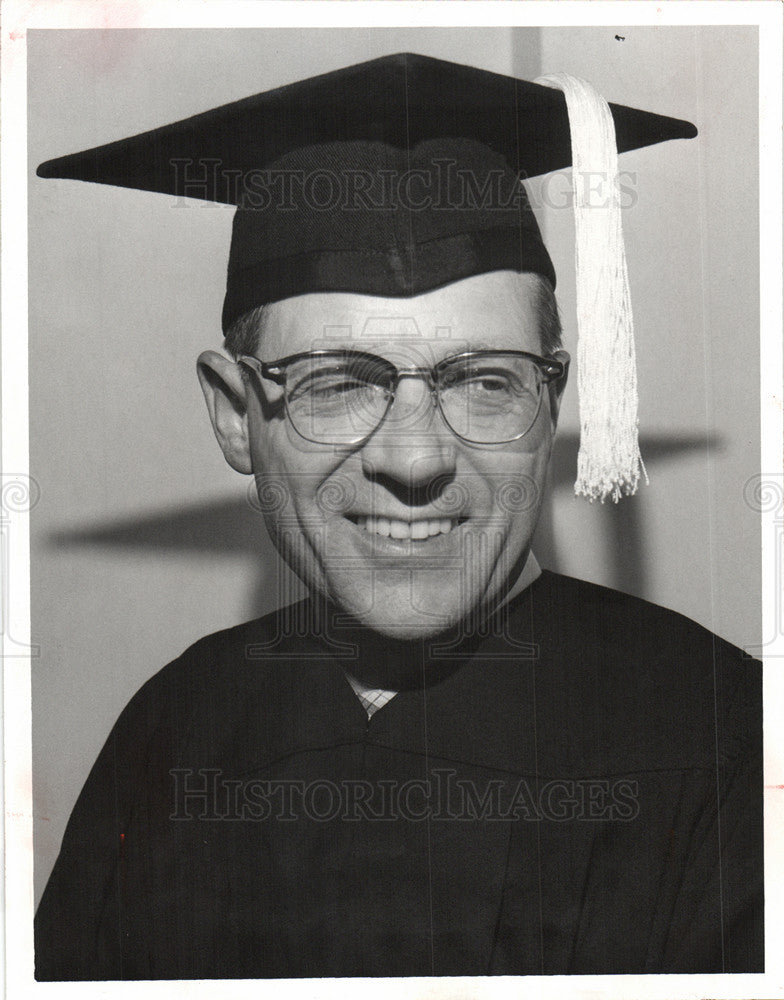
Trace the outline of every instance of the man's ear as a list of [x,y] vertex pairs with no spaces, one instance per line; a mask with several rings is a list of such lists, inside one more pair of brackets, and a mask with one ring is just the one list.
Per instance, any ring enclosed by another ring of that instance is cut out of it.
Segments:
[[550,401],[550,411],[553,430],[556,428],[560,407],[561,400],[567,383],[570,363],[570,356],[566,351],[558,350],[551,356],[564,364],[564,372],[562,376],[548,385]]
[[240,366],[217,352],[209,350],[202,353],[197,360],[197,373],[205,399],[214,432],[226,460],[233,469],[244,474],[252,474],[252,466],[248,430],[246,395],[247,388]]

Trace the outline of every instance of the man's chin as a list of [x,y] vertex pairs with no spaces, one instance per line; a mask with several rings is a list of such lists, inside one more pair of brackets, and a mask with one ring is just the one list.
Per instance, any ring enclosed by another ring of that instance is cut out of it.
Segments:
[[451,602],[443,600],[444,594],[420,596],[415,607],[410,601],[393,594],[377,594],[371,607],[363,607],[357,602],[350,605],[339,600],[334,601],[345,610],[358,625],[379,635],[398,642],[409,642],[434,639],[454,631],[461,623],[475,622],[478,611],[472,606],[467,608],[459,601]]
[[363,625],[383,637],[399,642],[413,642],[435,638],[449,631],[452,626],[438,627],[434,626],[432,622],[419,624],[415,623],[390,623],[382,622],[378,623],[368,622]]

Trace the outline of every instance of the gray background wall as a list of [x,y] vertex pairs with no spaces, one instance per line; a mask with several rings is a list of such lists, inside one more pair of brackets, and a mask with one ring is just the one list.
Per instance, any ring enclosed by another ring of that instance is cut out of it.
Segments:
[[[30,31],[29,37],[30,362],[31,466],[42,496],[32,515],[32,634],[42,653],[33,666],[36,893],[43,889],[73,802],[117,714],[142,682],[201,635],[260,614],[299,596],[299,586],[280,565],[247,498],[248,482],[226,468],[211,434],[194,376],[197,351],[220,343],[220,311],[232,212],[217,206],[172,204],[161,196],[34,177],[35,165],[47,158],[109,141],[287,82],[389,52],[411,50],[528,78],[559,69],[587,77],[611,100],[693,120],[700,138],[625,155],[636,202],[624,214],[638,342],[642,444],[652,483],[622,505],[591,506],[572,496],[577,420],[574,392],[568,393],[553,470],[553,492],[534,545],[543,565],[631,592],[678,610],[743,647],[760,641],[759,521],[743,500],[743,485],[759,468],[757,94],[756,29],[747,28],[618,28],[277,30],[273,31]],[[533,197],[556,267],[568,349],[574,349],[572,219],[559,178],[533,183]]]

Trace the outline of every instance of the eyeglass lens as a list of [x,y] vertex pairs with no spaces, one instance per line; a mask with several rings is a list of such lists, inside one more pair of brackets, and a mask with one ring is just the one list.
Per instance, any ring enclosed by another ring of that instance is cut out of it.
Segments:
[[[308,356],[296,361],[286,370],[286,403],[289,417],[298,433],[314,442],[339,445],[357,443],[372,434],[384,419],[393,399],[397,374],[396,368],[382,358],[335,356]],[[447,359],[435,368],[435,386],[442,415],[454,433],[467,440],[479,443],[493,443],[513,440],[524,435],[536,420],[541,398],[542,375],[533,360],[511,354],[485,356],[475,354],[464,358]]]

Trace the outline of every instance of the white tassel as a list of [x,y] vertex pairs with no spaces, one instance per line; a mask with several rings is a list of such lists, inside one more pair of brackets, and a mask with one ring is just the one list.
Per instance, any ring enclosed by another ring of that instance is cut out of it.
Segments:
[[614,123],[608,104],[588,82],[564,73],[540,77],[534,82],[564,91],[571,135],[574,199],[577,327],[578,331],[577,360],[578,388],[581,432],[575,493],[603,501],[610,496],[616,503],[622,494],[633,495],[637,489],[641,471],[648,483],[638,444],[638,398],[633,321],[619,199],[618,159]]

